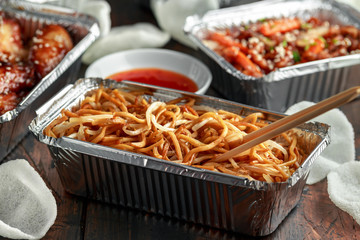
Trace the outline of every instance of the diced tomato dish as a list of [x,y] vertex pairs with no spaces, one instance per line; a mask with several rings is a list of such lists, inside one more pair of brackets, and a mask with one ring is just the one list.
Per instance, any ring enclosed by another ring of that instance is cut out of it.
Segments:
[[209,32],[203,42],[207,46],[223,57],[233,65],[238,70],[247,75],[255,77],[261,77],[277,69],[301,63],[317,60],[343,56],[360,52],[360,38],[359,29],[353,26],[343,26],[335,24],[331,24],[327,21],[322,21],[315,17],[305,20],[295,17],[289,18],[267,19],[261,19],[255,22]]

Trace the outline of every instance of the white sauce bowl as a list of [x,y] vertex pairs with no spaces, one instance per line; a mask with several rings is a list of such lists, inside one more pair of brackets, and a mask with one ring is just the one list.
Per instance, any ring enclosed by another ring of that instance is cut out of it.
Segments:
[[205,94],[211,83],[212,77],[210,70],[200,61],[193,57],[183,53],[175,51],[163,49],[137,49],[118,52],[102,57],[90,65],[85,72],[85,77],[95,77],[106,78],[116,73],[141,68],[158,68],[182,74],[194,81],[198,87],[198,91],[194,93],[201,94]]

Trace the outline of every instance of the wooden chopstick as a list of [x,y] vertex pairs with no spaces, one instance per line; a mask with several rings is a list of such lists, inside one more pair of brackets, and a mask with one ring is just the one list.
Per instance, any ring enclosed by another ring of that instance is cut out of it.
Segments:
[[280,134],[305,122],[332,109],[349,102],[355,99],[360,93],[360,86],[356,86],[344,91],[339,93],[316,104],[303,110],[291,115],[285,117],[253,132],[249,134],[244,136],[242,144],[235,148],[227,152],[216,157],[213,161],[223,161],[233,157],[250,148],[255,146]]

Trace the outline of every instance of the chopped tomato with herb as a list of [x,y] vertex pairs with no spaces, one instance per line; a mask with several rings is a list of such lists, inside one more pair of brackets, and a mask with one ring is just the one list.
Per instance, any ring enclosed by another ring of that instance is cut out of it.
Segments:
[[326,42],[324,42],[324,40],[320,38],[316,38],[313,43],[311,43],[307,50],[304,52],[311,52],[315,54],[317,54],[321,52],[325,47]]
[[235,46],[239,48],[240,50],[245,52],[246,54],[247,52],[249,50],[240,43],[233,40],[229,37],[223,34],[215,32],[212,32],[209,37],[212,41],[213,40],[226,47],[230,47]]
[[343,26],[327,22],[314,17],[307,19],[301,19],[297,17],[273,19],[264,18],[252,23],[244,23],[237,26],[236,25],[216,31],[209,31],[208,37],[204,40],[204,44],[213,50],[234,66],[238,70],[247,75],[255,77],[261,77],[280,68],[311,61],[347,55],[349,54],[360,53],[360,30],[353,26]]
[[266,21],[261,25],[260,30],[260,34],[261,32],[264,36],[268,36],[273,35],[277,33],[282,33],[291,31],[296,29],[300,29],[301,25],[301,23],[299,19],[298,18],[294,18],[288,19],[283,18],[283,19],[270,20]]

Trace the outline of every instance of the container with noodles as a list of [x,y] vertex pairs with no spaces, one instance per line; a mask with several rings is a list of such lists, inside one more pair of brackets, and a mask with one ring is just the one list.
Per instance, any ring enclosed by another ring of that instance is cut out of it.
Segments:
[[188,35],[204,54],[209,63],[213,76],[212,86],[228,99],[251,105],[276,111],[283,112],[292,105],[303,100],[317,102],[346,89],[350,73],[355,70],[360,62],[359,46],[360,13],[349,6],[333,0],[268,0],[210,11],[200,18],[196,15],[187,18],[185,29]]
[[56,161],[56,167],[64,187],[70,193],[110,203],[134,208],[200,224],[256,236],[265,235],[273,232],[299,200],[311,165],[316,158],[329,142],[328,126],[320,123],[309,123],[303,125],[224,162],[213,162],[214,157],[240,144],[242,136],[282,117],[278,114],[211,97],[197,95],[179,91],[131,83],[89,78],[79,80],[73,85],[69,85],[37,111],[38,115],[30,125],[30,129],[39,141],[47,144]]

